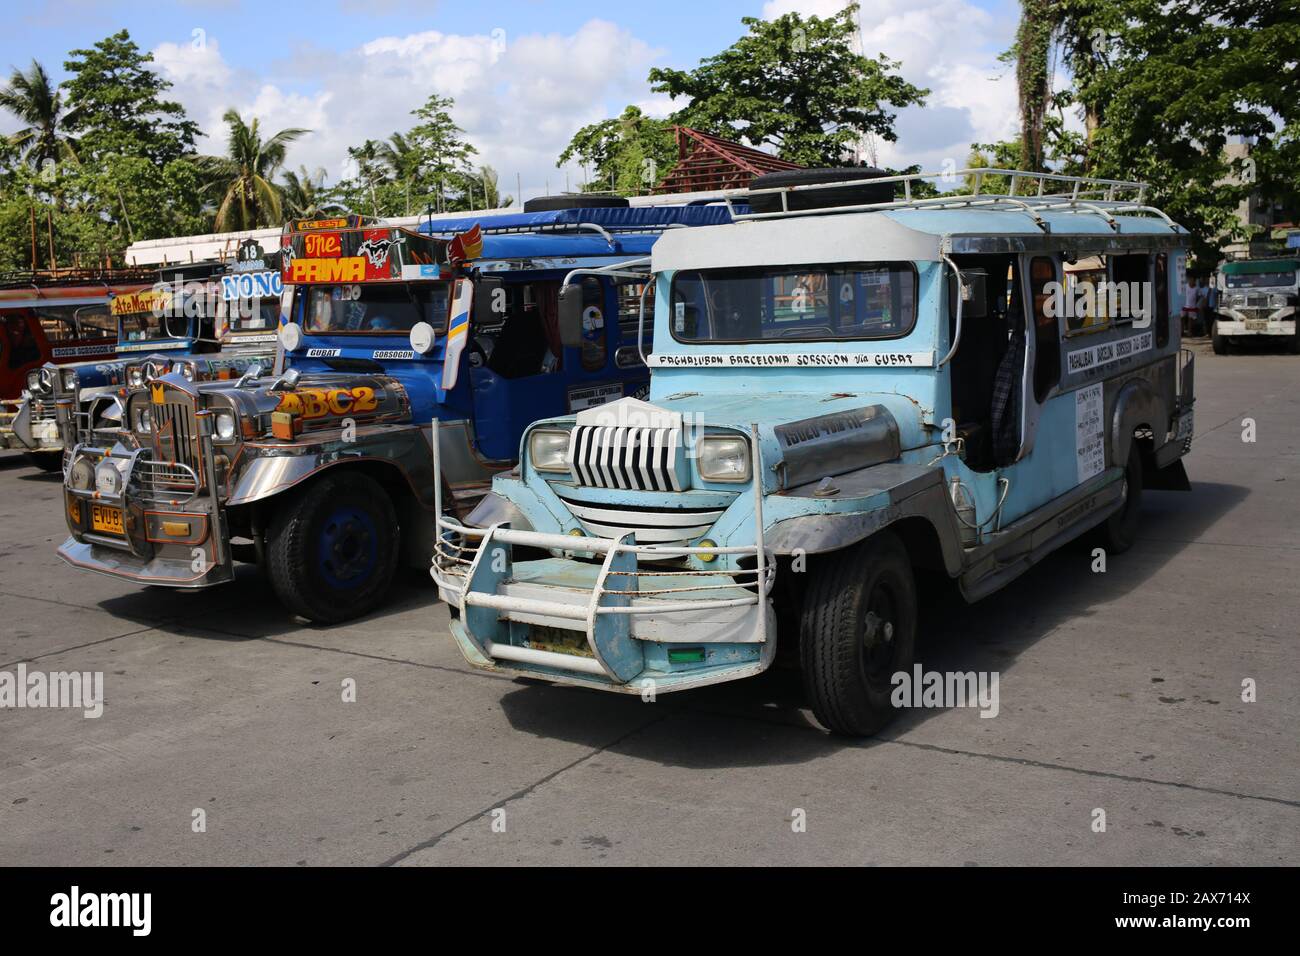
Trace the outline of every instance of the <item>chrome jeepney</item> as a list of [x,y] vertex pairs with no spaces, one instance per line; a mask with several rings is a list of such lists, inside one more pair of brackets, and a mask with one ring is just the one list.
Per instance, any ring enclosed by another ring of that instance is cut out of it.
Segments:
[[[1143,185],[998,170],[970,170],[972,194],[912,200],[911,187],[926,176],[894,176],[829,170],[820,184],[763,187],[732,194],[753,204],[731,224],[667,234],[654,248],[654,349],[650,395],[535,424],[522,439],[519,469],[494,479],[492,492],[465,521],[442,513],[431,573],[452,610],[451,633],[468,662],[478,666],[645,696],[758,674],[789,644],[819,722],[840,733],[871,734],[891,718],[891,676],[911,668],[919,602],[914,568],[945,572],[974,601],[1002,587],[1063,543],[1094,529],[1116,554],[1133,543],[1143,489],[1188,487],[1181,461],[1192,436],[1192,361],[1175,323],[1186,232],[1144,201]],[[1124,298],[1098,298],[1092,283],[1125,289]],[[980,181],[1000,175],[1010,191],[983,190]]]

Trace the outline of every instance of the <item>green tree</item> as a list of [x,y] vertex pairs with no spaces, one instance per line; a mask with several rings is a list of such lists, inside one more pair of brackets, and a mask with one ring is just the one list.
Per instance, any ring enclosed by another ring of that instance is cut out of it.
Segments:
[[579,129],[557,161],[557,167],[576,160],[586,173],[589,180],[581,186],[584,191],[610,191],[620,195],[638,195],[650,192],[676,161],[677,151],[672,121],[646,117],[638,107],[629,105],[618,118],[602,120]]
[[648,74],[654,91],[689,100],[672,118],[673,122],[776,151],[784,159],[810,165],[839,166],[862,136],[871,135],[895,142],[893,108],[922,104],[930,91],[913,86],[893,71],[900,65],[886,58],[870,59],[854,51],[857,5],[852,4],[828,18],[788,13],[770,22],[747,16],[741,20],[750,32],[724,51],[703,61],[694,71],[654,68]]
[[319,167],[313,171],[309,171],[306,166],[300,166],[297,172],[288,169],[284,172],[281,188],[283,211],[288,218],[316,218],[325,199],[324,181],[326,177],[326,169]]
[[26,125],[9,137],[9,142],[20,150],[22,159],[34,166],[62,160],[76,161],[75,148],[66,128],[78,122],[79,116],[76,110],[65,110],[62,96],[42,65],[34,59],[27,72],[14,68],[8,85],[0,91],[0,106]]
[[257,118],[247,124],[233,107],[222,116],[229,129],[228,155],[200,157],[199,167],[207,176],[207,191],[218,202],[214,225],[217,232],[238,231],[279,224],[284,219],[280,191],[273,181],[274,174],[283,165],[288,145],[310,130],[288,127],[263,140]]
[[64,66],[71,75],[65,83],[69,113],[67,128],[78,136],[78,152],[83,162],[96,162],[105,155],[141,156],[161,167],[172,160],[194,153],[194,141],[199,132],[197,124],[186,117],[184,108],[161,97],[172,85],[149,68],[153,54],[142,53],[124,29],[85,49],[72,50]]

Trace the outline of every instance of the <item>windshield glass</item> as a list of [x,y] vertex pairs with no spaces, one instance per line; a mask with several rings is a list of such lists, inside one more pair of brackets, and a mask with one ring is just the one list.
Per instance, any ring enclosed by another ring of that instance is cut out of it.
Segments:
[[852,265],[746,268],[680,271],[673,277],[670,325],[674,337],[683,342],[753,342],[779,340],[832,340],[893,338],[907,333],[914,325],[916,276],[911,266],[902,264],[860,264]]
[[441,282],[412,286],[402,283],[379,285],[358,284],[326,286],[311,286],[306,307],[305,331],[310,334],[338,334],[357,333],[368,334],[407,333],[417,322],[428,322],[437,332],[445,329],[448,309],[449,283]]
[[119,316],[120,326],[120,340],[125,341],[145,341],[178,337],[185,337],[188,333],[188,320],[183,317],[161,316],[152,311],[126,314]]
[[1272,287],[1290,287],[1296,285],[1296,272],[1269,272],[1263,273],[1240,275],[1225,275],[1226,287],[1230,289],[1242,289]]
[[255,297],[250,299],[244,298],[229,301],[226,319],[228,333],[240,333],[262,331],[273,331],[277,328],[280,309],[279,297]]

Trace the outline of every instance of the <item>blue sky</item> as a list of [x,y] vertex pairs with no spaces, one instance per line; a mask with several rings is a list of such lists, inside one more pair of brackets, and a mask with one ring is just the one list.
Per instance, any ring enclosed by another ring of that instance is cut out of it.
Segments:
[[[345,173],[345,147],[410,126],[407,114],[433,92],[456,98],[456,119],[509,189],[519,177],[526,197],[583,178],[581,169],[556,170],[555,158],[577,128],[636,102],[651,113],[666,114],[673,104],[649,90],[644,73],[653,65],[688,67],[731,43],[742,33],[741,16],[771,16],[791,10],[827,14],[843,5],[837,0],[765,0],[705,3],[670,0],[636,4],[487,0],[478,3],[381,0],[321,0],[317,3],[178,0],[160,3],[51,0],[12,11],[9,28],[0,35],[0,67],[24,66],[35,56],[59,79],[67,52],[125,27],[139,46],[156,54],[159,70],[176,84],[172,92],[212,138],[200,146],[208,152],[224,145],[219,116],[229,105],[273,128],[301,125],[314,130],[291,151],[289,164],[324,167],[331,179]],[[865,52],[901,59],[903,76],[934,91],[927,106],[899,117],[899,144],[880,144],[880,162],[937,165],[947,158],[963,159],[969,142],[1005,136],[1014,129],[1014,83],[995,56],[1010,45],[1019,5],[1006,0],[866,0],[861,14]],[[0,129],[13,128],[4,116]]]

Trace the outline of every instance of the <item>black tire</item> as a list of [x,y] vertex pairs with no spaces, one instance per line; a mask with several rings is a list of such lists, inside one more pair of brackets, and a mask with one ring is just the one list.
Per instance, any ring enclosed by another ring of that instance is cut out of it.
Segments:
[[1293,333],[1289,342],[1288,349],[1291,354],[1300,354],[1300,316],[1298,316],[1296,329]]
[[61,471],[63,458],[62,452],[28,452],[24,454],[28,461],[45,472],[51,472]]
[[1131,443],[1130,450],[1124,473],[1124,502],[1120,510],[1111,515],[1099,528],[1099,541],[1109,554],[1119,554],[1129,550],[1136,541],[1141,512],[1143,477],[1142,456],[1136,438]]
[[268,530],[266,547],[267,569],[273,589],[287,609],[315,623],[332,624],[362,616],[380,604],[392,583],[400,552],[400,531],[390,496],[377,482],[360,473],[343,473],[334,475],[326,474],[284,500],[284,506],[277,510]]
[[[873,183],[869,181],[890,175],[885,171],[872,167],[848,167],[844,168],[821,168],[790,170],[764,174],[755,178],[750,185],[750,189],[759,189],[856,180],[863,180],[863,185],[792,193],[788,195],[788,208],[792,210],[804,210],[842,206],[890,202],[894,200],[894,183]],[[776,212],[782,209],[780,193],[749,197],[751,211],[758,213]]]
[[1218,322],[1216,318],[1211,328],[1211,340],[1213,352],[1218,355],[1225,355],[1229,353],[1229,341],[1227,337],[1220,334],[1218,330]]
[[625,197],[593,195],[559,195],[538,197],[528,200],[524,203],[523,210],[526,213],[574,209],[607,208],[624,208],[630,205]]
[[917,628],[917,605],[915,581],[906,549],[894,534],[882,531],[847,554],[838,554],[811,571],[801,617],[800,648],[805,692],[818,722],[834,733],[850,736],[868,736],[881,730],[896,714],[891,702],[893,673],[911,669]]

